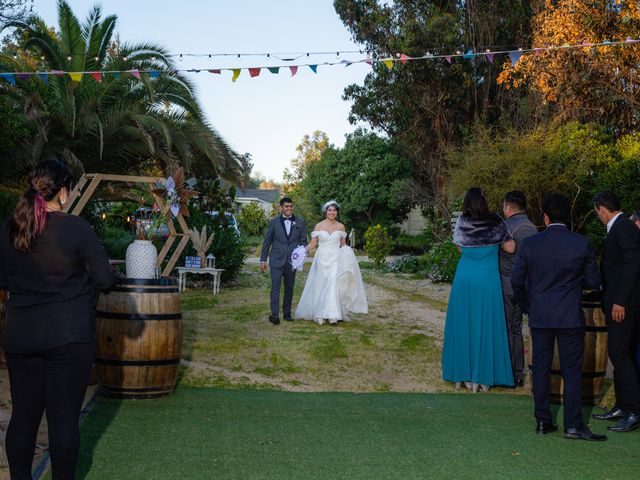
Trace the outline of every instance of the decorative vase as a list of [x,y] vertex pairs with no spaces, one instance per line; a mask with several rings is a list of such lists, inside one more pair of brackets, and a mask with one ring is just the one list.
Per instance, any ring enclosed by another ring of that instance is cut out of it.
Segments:
[[134,240],[134,242],[127,247],[125,263],[126,265],[126,276],[129,278],[148,279],[152,279],[156,277],[156,270],[157,252],[156,248],[150,240]]

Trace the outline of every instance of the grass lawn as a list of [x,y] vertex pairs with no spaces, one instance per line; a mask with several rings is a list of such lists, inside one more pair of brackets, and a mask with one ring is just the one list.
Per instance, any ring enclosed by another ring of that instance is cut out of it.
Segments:
[[[559,434],[537,435],[533,432],[532,401],[529,397],[487,394],[482,395],[387,393],[361,394],[339,393],[297,393],[262,390],[232,390],[179,388],[171,397],[155,400],[121,401],[101,397],[82,425],[82,448],[78,478],[90,480],[161,479],[365,479],[633,479],[638,478],[640,459],[640,433],[611,435],[609,442],[590,442],[566,440]],[[607,423],[599,422],[594,429],[603,432]]]

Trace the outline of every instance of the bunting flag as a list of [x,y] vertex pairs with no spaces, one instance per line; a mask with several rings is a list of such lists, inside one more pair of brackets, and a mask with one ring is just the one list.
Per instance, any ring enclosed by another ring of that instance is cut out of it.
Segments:
[[[587,39],[573,45],[566,43],[554,46],[534,47],[525,49],[494,51],[489,50],[477,52],[471,49],[450,53],[436,54],[428,52],[421,56],[410,56],[401,52],[394,57],[380,58],[373,58],[369,56],[356,60],[343,59],[312,64],[304,63],[296,65],[264,66],[245,68],[225,68],[207,69],[208,73],[219,74],[223,71],[232,71],[231,79],[234,83],[241,74],[242,70],[247,70],[251,78],[259,76],[262,69],[268,69],[271,74],[279,74],[280,68],[289,68],[291,76],[296,76],[300,67],[308,67],[316,75],[319,65],[326,66],[364,64],[372,66],[376,64],[384,64],[388,69],[392,69],[399,63],[404,65],[411,61],[443,59],[451,65],[454,58],[459,58],[467,60],[483,56],[490,63],[494,63],[496,55],[508,56],[512,66],[516,66],[521,57],[531,53],[538,55],[563,49],[573,49],[575,53],[590,54],[600,47],[606,47],[617,46],[633,48],[640,43],[640,38],[636,39],[628,37],[624,40],[612,41],[607,39],[595,43]],[[0,79],[5,81],[15,86],[17,80],[22,82],[36,77],[45,83],[49,82],[51,76],[66,77],[75,83],[81,82],[84,75],[90,76],[97,82],[101,82],[106,74],[115,80],[120,79],[123,73],[129,74],[136,79],[141,80],[143,74],[150,79],[156,79],[162,76],[184,73],[198,73],[203,70],[198,68],[180,69],[174,67],[167,70],[142,70],[136,69],[109,71],[90,71],[70,72],[58,70],[27,72],[0,72]],[[287,62],[295,60],[295,58],[279,59]]]
[[0,73],[0,78],[2,78],[9,82],[11,85],[16,86],[16,82],[15,77],[13,74],[9,73]]
[[508,53],[511,60],[512,66],[515,66],[520,58],[522,54],[522,52],[520,51],[513,51]]

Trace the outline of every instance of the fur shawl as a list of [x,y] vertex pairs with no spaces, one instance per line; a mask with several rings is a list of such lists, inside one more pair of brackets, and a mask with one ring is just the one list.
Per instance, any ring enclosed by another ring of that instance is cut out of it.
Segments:
[[491,216],[482,218],[473,218],[462,215],[457,219],[454,230],[453,242],[457,245],[463,247],[477,247],[501,244],[513,238],[506,223],[497,214],[491,214]]

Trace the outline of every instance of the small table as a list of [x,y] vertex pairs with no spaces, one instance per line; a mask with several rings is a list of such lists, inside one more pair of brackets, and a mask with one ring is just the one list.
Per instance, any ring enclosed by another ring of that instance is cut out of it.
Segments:
[[225,269],[207,268],[179,267],[178,268],[178,277],[179,291],[181,292],[185,290],[186,284],[186,273],[203,274],[209,274],[213,276],[213,294],[218,294],[220,289],[221,274]]

